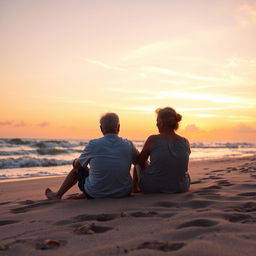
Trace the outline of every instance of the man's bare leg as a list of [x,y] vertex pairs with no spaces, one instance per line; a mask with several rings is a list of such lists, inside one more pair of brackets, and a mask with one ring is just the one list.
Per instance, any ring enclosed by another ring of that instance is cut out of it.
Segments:
[[45,192],[46,197],[51,200],[60,200],[65,193],[73,186],[77,183],[78,179],[77,178],[77,169],[73,168],[67,176],[61,186],[57,192],[53,192],[51,189],[47,188]]

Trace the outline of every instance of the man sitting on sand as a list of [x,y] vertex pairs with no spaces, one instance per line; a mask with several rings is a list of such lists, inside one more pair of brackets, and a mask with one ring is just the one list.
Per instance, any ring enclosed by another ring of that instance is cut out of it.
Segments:
[[54,192],[47,188],[45,194],[48,199],[61,199],[64,194],[74,185],[78,182],[78,186],[83,193],[75,198],[103,198],[107,197],[116,198],[128,196],[132,190],[132,179],[130,172],[131,164],[134,163],[139,153],[131,141],[122,138],[118,136],[119,130],[120,129],[119,118],[116,113],[107,113],[100,118],[100,128],[104,136],[98,139],[91,140],[85,148],[79,158],[73,161],[73,168],[66,178],[57,192]]

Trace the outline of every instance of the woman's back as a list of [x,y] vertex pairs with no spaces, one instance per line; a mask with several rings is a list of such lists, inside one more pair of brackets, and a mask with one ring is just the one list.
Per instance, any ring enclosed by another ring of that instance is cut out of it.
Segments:
[[150,151],[150,164],[147,168],[140,182],[141,187],[144,192],[161,192],[166,193],[179,192],[185,180],[187,175],[188,165],[190,150],[188,142],[186,139],[176,135],[174,138],[157,135],[155,139],[155,142]]

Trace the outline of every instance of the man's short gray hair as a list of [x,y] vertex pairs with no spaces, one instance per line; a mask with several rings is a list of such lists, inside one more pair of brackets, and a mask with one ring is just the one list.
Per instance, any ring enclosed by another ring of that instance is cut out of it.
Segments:
[[102,130],[106,133],[117,133],[119,129],[119,118],[117,114],[113,113],[105,113],[100,119],[100,123]]

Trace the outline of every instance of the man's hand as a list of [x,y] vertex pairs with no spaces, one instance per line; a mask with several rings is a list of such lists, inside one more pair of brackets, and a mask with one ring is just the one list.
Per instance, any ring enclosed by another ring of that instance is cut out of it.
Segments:
[[73,168],[78,169],[82,168],[81,164],[80,163],[77,159],[74,159],[73,162]]

